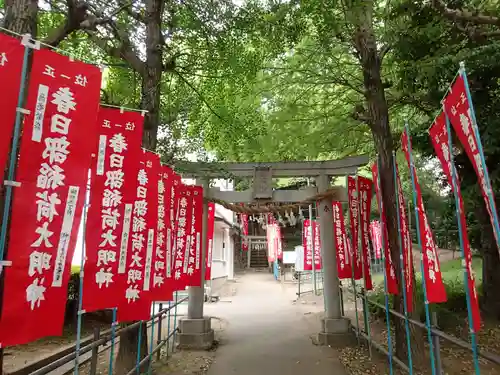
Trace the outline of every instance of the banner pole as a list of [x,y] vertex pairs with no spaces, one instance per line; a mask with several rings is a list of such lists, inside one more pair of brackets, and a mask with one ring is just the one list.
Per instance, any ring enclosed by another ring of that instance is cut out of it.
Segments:
[[[138,337],[137,351],[136,366],[136,374],[139,375],[140,375],[140,368],[141,356],[142,336],[143,325],[143,321],[141,320],[139,324]],[[147,323],[146,325],[146,330],[147,328]]]
[[90,191],[90,168],[88,171],[88,180],[85,195],[85,200],[83,212],[82,225],[82,237],[81,256],[79,278],[79,289],[78,306],[77,329],[77,335],[75,349],[75,360],[74,375],[79,375],[79,366],[81,339],[81,332],[83,315],[85,312],[82,307],[83,307],[83,292],[84,270],[85,257],[86,251],[85,247],[86,229],[87,215],[89,204],[88,195]]
[[493,192],[489,175],[485,160],[484,152],[479,132],[469,86],[464,62],[460,62],[459,74],[463,77],[465,89],[471,113],[473,124],[472,128],[475,136],[479,154],[480,154],[481,162],[485,180],[487,187],[487,192],[493,217],[495,238],[497,245],[497,249],[500,256],[500,228],[498,214],[496,209],[496,205],[492,193]]
[[175,351],[175,345],[177,334],[177,317],[178,299],[178,291],[176,291],[175,294],[175,298],[174,317],[173,328],[174,330],[172,348],[172,353],[176,352]]
[[464,282],[464,290],[465,288],[467,306],[469,330],[470,334],[475,374],[479,375],[480,373],[477,344],[477,339],[473,321],[471,305],[471,298],[469,288],[469,271],[467,268],[465,261],[464,232],[462,226],[458,193],[458,178],[454,163],[454,159],[451,134],[450,123],[445,111],[446,124],[448,139],[448,145],[450,152],[450,166],[452,177],[452,189],[454,194],[456,213],[459,236],[459,240],[463,262],[462,263]]
[[[406,290],[406,284],[407,284],[405,268],[404,269],[403,241],[402,236],[407,234],[402,234],[401,229],[401,221],[400,208],[405,209],[404,202],[399,202],[399,187],[397,175],[396,153],[393,150],[393,169],[395,193],[398,231],[398,238],[400,254],[399,259],[401,274],[403,296],[405,328],[407,345],[409,374],[413,375],[413,367],[411,346],[410,331],[408,317],[408,313],[407,302],[408,298]],[[412,262],[412,259],[407,259],[407,262]],[[411,247],[411,244],[407,245]]]
[[166,348],[167,360],[169,355],[170,341],[170,328],[171,324],[170,320],[171,318],[170,314],[171,316],[170,310],[171,312],[171,301],[168,302],[167,321],[167,337]]
[[[32,38],[30,34],[26,34],[21,42],[24,46],[23,63],[21,74],[21,78],[17,104],[17,109],[8,166],[7,181],[13,181],[15,174],[17,159],[17,153],[21,130],[21,126],[23,118],[23,114],[20,110],[23,105],[28,74],[28,70],[30,49],[34,46],[28,41]],[[0,233],[0,295],[2,295],[3,283],[1,279],[3,267],[7,265],[4,261],[8,226],[9,226],[10,207],[12,202],[13,188],[14,186],[4,183],[5,194]],[[0,342],[0,375],[3,374],[3,364],[4,350]],[[0,308],[2,304],[2,298],[0,298]]]
[[[359,346],[360,342],[360,335],[359,320],[357,300],[357,294],[355,278],[354,250],[354,241],[358,239],[353,238],[353,233],[351,233],[352,241],[352,245],[350,248],[351,251],[349,253],[351,264],[351,282],[353,290],[354,303],[355,307],[356,327],[356,336]],[[349,219],[351,219],[351,213],[349,199],[348,197],[348,207]],[[346,176],[346,186],[348,186],[348,176]],[[346,245],[349,240],[346,233]],[[357,185],[357,178],[356,183]]]
[[380,158],[378,155],[377,160],[377,164],[378,176],[377,183],[379,187],[380,198],[378,201],[379,210],[381,227],[381,250],[382,267],[384,279],[384,289],[385,307],[387,330],[388,354],[390,375],[393,375],[393,354],[391,334],[390,325],[389,302],[388,291],[388,285],[386,272],[385,251],[385,227],[383,217],[382,215],[383,211],[382,193],[380,181]]
[[[363,243],[365,239],[361,238],[361,256],[362,276],[363,280],[362,295],[362,306],[365,329],[368,339],[368,343],[369,357],[372,358],[371,336],[370,321],[370,315],[369,311],[367,298],[365,266],[365,261],[363,251]],[[362,204],[362,200],[358,198],[358,215],[360,215]],[[361,220],[359,220],[358,231],[360,238],[361,236]],[[359,188],[358,181],[356,182],[359,194]],[[368,247],[367,249],[368,253],[370,250]],[[370,267],[370,263],[366,266]],[[371,260],[371,258],[366,257]]]
[[[150,345],[149,352],[149,358],[148,371],[148,375],[151,375],[152,369],[152,354],[154,347],[154,343],[155,323],[155,317],[154,319],[155,313],[155,304],[153,301],[153,305],[151,317],[152,319],[150,340],[149,347]],[[159,316],[159,320],[163,319],[161,318],[163,317]],[[147,329],[147,324],[146,327]]]
[[[415,169],[410,139],[410,135],[408,123],[406,121],[405,126],[405,130],[407,133],[408,151],[410,162],[410,171],[412,190],[413,201],[415,216],[415,222],[418,244],[422,252],[424,251],[419,225],[419,208],[417,202],[415,183],[415,177],[413,172]],[[423,259],[421,255],[420,261],[422,276],[422,282],[424,297],[424,304],[426,320],[425,324],[428,338],[432,375],[436,375],[434,345],[433,345],[431,328],[430,315],[429,302],[427,296],[427,292]]]
[[112,311],[112,322],[111,329],[110,346],[111,344],[110,351],[109,362],[108,375],[112,375],[113,373],[114,356],[115,346],[116,329],[117,321],[117,308],[113,308]]

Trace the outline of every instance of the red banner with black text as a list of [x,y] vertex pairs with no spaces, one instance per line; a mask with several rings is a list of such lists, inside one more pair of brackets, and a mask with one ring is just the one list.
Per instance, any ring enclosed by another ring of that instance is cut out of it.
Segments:
[[[451,161],[451,152],[449,146],[449,137],[446,122],[446,116],[443,112],[436,118],[429,131],[429,132],[434,149],[449,183],[457,197],[459,208],[458,206],[461,233],[465,264],[467,272],[469,294],[471,303],[470,305],[472,314],[473,324],[476,333],[481,327],[481,318],[478,297],[475,285],[475,279],[472,267],[472,253],[467,232],[467,226],[465,209],[457,173],[454,166]],[[453,182],[453,176],[457,179]]]
[[376,259],[381,259],[382,240],[381,239],[381,225],[379,221],[378,221],[373,220],[370,224],[370,232],[372,243],[374,250],[374,254]]
[[472,116],[472,103],[469,103],[463,76],[459,74],[443,102],[444,108],[458,138],[470,160],[477,175],[480,188],[491,223],[493,227],[493,232],[498,246],[499,242],[497,237],[499,234],[495,229],[495,222],[494,215],[497,211],[495,202],[494,193],[491,189],[490,193],[493,200],[489,200],[487,178],[489,181],[489,173],[482,161],[481,153],[478,147],[478,142],[473,127],[475,127],[474,120]]
[[349,218],[351,235],[352,243],[351,249],[352,255],[352,265],[354,268],[354,277],[356,281],[362,278],[362,274],[361,257],[359,251],[359,204],[357,186],[357,180],[352,176],[348,176],[348,196]]
[[[141,157],[140,145],[142,141],[143,117],[140,113],[101,107],[97,118],[99,145],[97,155],[91,170],[90,205],[87,216],[85,235],[85,256],[83,290],[83,309],[90,312],[102,309],[117,307],[120,300],[120,293],[126,289],[123,279],[117,276],[126,272],[126,255],[131,225],[132,205],[136,190],[137,159]],[[106,239],[113,238],[112,242]]]
[[246,214],[242,214],[240,215],[242,227],[242,250],[244,251],[248,251],[248,237],[247,239],[249,226],[248,219],[248,215]]
[[365,290],[373,290],[373,285],[371,275],[371,257],[369,235],[370,216],[371,212],[372,188],[372,181],[366,177],[357,176],[358,192],[360,197],[359,208],[361,247],[361,254],[363,258],[363,275],[365,282]]
[[99,104],[101,80],[101,72],[98,67],[71,60],[65,56],[44,49],[33,51],[33,60],[27,96],[26,108],[29,112],[25,117],[16,180],[22,184],[16,188],[13,202],[7,259],[13,265],[5,269],[4,290],[0,327],[0,342],[5,346],[27,343],[42,337],[62,335],[71,263],[84,204],[92,153],[97,151],[97,115]]
[[412,312],[413,306],[412,299],[413,301],[413,266],[412,243],[405,207],[406,207],[397,164],[397,162],[395,168],[396,168],[397,190],[399,205],[398,204],[399,214],[399,221],[400,238],[402,239],[401,250],[403,258],[404,276],[404,285],[406,293],[406,306],[408,312]]
[[420,242],[422,245],[423,273],[427,292],[427,298],[429,303],[438,303],[447,301],[446,293],[441,273],[437,251],[437,247],[434,240],[432,230],[429,224],[425,210],[421,189],[415,167],[411,162],[411,141],[405,129],[401,136],[401,146],[406,158],[410,172],[413,176],[416,197],[420,236]]
[[374,163],[372,167],[372,172],[376,196],[379,206],[381,209],[380,215],[381,219],[381,239],[381,243],[383,250],[383,255],[385,259],[385,271],[387,283],[387,293],[396,295],[399,293],[398,288],[397,279],[389,245],[385,211],[381,193],[380,180],[378,174],[378,170],[377,163]]
[[351,256],[348,252],[346,241],[346,234],[341,202],[334,201],[332,205],[334,232],[336,248],[336,254],[338,275],[339,279],[352,279],[352,273]]
[[207,233],[207,244],[205,260],[205,280],[207,281],[211,280],[211,275],[212,259],[214,238],[215,224],[215,205],[213,202],[209,202],[208,205]]
[[0,118],[2,119],[0,143],[0,169],[3,178],[3,172],[6,166],[12,139],[12,134],[14,127],[16,115],[16,109],[18,105],[18,93],[20,89],[21,77],[23,66],[24,47],[19,39],[0,32],[0,80],[4,94],[0,103]]
[[320,270],[322,266],[321,252],[320,233],[319,225],[317,221],[307,219],[303,221],[303,237],[304,259],[304,271],[309,271],[313,270],[313,251],[314,253],[314,270]]

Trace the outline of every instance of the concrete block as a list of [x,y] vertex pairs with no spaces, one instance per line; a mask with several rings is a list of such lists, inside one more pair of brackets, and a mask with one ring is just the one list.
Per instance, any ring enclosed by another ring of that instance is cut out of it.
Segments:
[[179,349],[186,350],[206,350],[212,348],[215,337],[214,331],[211,327],[211,320],[208,316],[201,319],[181,319],[179,322],[179,330],[177,346]]
[[208,316],[200,319],[190,319],[184,318],[179,320],[179,329],[181,333],[186,334],[196,334],[205,333],[211,330],[211,320]]
[[178,337],[178,341],[177,348],[181,350],[206,350],[210,349],[213,345],[215,338],[214,330],[210,328],[210,331],[203,333],[196,334],[194,333],[189,334],[179,333],[177,337]]
[[357,342],[356,338],[353,332],[339,333],[330,333],[320,332],[318,335],[318,341],[319,345],[325,346],[329,346],[333,348],[340,348],[352,346],[356,346]]
[[322,324],[322,332],[327,333],[346,333],[350,331],[350,320],[347,318],[343,317],[341,318],[335,319],[325,318],[321,320]]

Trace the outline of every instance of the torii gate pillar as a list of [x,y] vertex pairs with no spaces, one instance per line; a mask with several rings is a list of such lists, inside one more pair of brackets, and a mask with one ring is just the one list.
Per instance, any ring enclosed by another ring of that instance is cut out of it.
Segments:
[[[188,311],[187,318],[179,319],[178,349],[201,349],[206,350],[212,348],[215,337],[214,331],[211,327],[211,318],[205,316],[203,311],[204,303],[205,271],[206,273],[205,263],[207,248],[208,208],[208,203],[204,199],[203,208],[202,241],[201,252],[201,260],[202,264],[201,271],[201,287],[189,287],[188,292]],[[204,198],[207,198],[209,193],[209,178],[203,178],[202,182]]]
[[[318,340],[321,345],[327,345],[339,347],[352,340],[353,336],[350,327],[350,320],[342,316],[340,303],[339,282],[337,268],[335,238],[333,230],[332,199],[330,197],[318,202],[318,210],[320,229],[324,287],[323,291],[325,298],[325,314],[322,320],[321,331],[318,335]],[[330,188],[329,178],[325,173],[317,177],[316,182],[319,194],[325,192]]]

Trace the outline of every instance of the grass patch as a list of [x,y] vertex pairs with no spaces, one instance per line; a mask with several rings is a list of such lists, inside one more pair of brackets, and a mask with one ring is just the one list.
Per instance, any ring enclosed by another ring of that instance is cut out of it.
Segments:
[[[447,295],[447,302],[440,304],[431,304],[431,310],[438,313],[440,323],[446,322],[452,326],[456,323],[456,320],[464,316],[467,311],[466,297],[464,285],[464,279],[462,263],[462,259],[456,259],[441,264],[441,272]],[[383,274],[379,274],[373,276],[374,290],[369,294],[369,298],[381,304],[385,304],[384,287],[384,279]],[[423,295],[422,278],[421,273],[417,273],[414,293],[416,294],[417,300],[417,309],[422,320],[425,318]],[[482,259],[478,257],[473,257],[472,266],[476,281],[476,288],[479,294],[482,288]],[[385,318],[385,311],[375,306],[371,305],[371,313],[381,318]],[[392,297],[389,295],[389,303],[392,308]]]

